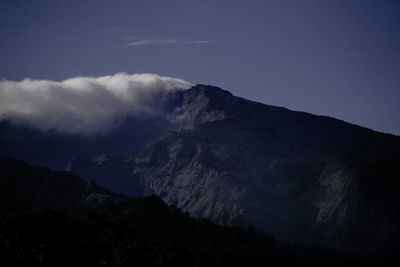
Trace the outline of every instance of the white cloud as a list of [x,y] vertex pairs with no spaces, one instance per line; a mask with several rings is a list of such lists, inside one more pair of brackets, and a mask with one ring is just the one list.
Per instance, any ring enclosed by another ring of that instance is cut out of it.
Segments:
[[47,80],[34,80],[27,78],[21,81],[0,80],[0,120],[8,120],[14,123],[20,123],[44,130],[53,130],[60,133],[67,134],[92,135],[105,133],[120,123],[129,116],[136,115],[162,115],[162,101],[168,93],[189,88],[191,84],[183,80],[151,74],[136,74],[116,73],[118,74],[99,77],[75,77],[60,82]]

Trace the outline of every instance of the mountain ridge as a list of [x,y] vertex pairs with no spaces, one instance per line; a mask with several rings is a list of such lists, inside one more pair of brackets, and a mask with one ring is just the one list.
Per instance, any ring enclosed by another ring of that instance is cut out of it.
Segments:
[[[139,194],[156,194],[168,203],[176,206],[198,218],[204,217],[221,224],[241,223],[255,225],[282,238],[294,241],[320,244],[365,252],[379,250],[382,243],[387,245],[398,237],[398,233],[394,229],[392,240],[388,233],[378,234],[380,226],[387,220],[395,229],[398,198],[393,194],[398,186],[400,140],[397,136],[382,134],[366,128],[335,119],[263,104],[237,97],[217,87],[198,85],[179,93],[174,102],[177,114],[186,119],[189,127],[167,133],[145,147],[131,162],[132,179],[140,184]],[[359,242],[363,237],[360,229],[371,232],[364,242]],[[368,198],[375,190],[379,192],[371,202]],[[112,169],[108,181],[112,181]],[[78,174],[79,169],[70,168]],[[387,173],[382,178],[378,173]],[[386,191],[393,192],[385,196]],[[386,188],[388,183],[392,188]],[[352,242],[352,236],[357,236]]]

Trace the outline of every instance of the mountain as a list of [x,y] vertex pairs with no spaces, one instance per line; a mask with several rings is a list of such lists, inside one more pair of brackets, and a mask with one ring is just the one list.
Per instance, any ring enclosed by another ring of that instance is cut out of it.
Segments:
[[128,198],[114,194],[105,189],[85,182],[73,174],[29,165],[17,160],[0,158],[1,207],[0,214],[0,263],[4,266],[69,266],[73,265],[96,266],[263,266],[336,266],[340,265],[367,266],[367,260],[321,248],[304,247],[278,241],[271,236],[252,227],[228,226],[219,226],[204,220],[197,220],[173,206],[169,206],[155,195],[144,198]]
[[[302,243],[319,244],[359,253],[380,253],[395,252],[399,251],[400,229],[400,137],[380,133],[335,119],[253,102],[233,95],[229,92],[213,86],[197,85],[188,90],[178,92],[171,102],[176,118],[184,125],[181,130],[168,132],[149,144],[134,157],[119,160],[131,172],[130,193],[125,189],[124,194],[139,195],[156,194],[169,204],[174,205],[198,218],[207,218],[214,222],[222,224],[251,224],[285,239]],[[99,172],[108,173],[102,179],[112,186],[114,178],[121,182],[114,174],[116,163],[109,164],[110,159],[100,163],[88,160],[86,165],[79,161],[70,163],[69,170],[92,180]],[[127,170],[124,175],[129,176]]]

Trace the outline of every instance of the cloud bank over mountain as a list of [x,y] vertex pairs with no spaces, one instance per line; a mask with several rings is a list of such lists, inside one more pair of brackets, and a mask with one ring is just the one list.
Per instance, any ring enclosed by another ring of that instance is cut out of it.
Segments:
[[13,123],[26,125],[43,130],[51,130],[64,134],[92,135],[105,133],[117,126],[129,116],[162,115],[162,104],[168,93],[189,88],[193,85],[188,82],[180,79],[150,74],[134,74],[119,73],[112,75],[97,77],[74,77],[60,82],[47,80],[35,80],[28,78],[21,81],[0,80],[0,121],[7,120]]

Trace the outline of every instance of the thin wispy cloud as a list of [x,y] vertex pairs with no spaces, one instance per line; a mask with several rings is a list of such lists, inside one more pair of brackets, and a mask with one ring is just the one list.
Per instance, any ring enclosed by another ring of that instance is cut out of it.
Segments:
[[131,27],[106,27],[104,28],[100,28],[97,30],[104,31],[127,31],[135,29]]
[[175,44],[179,43],[178,40],[171,38],[167,38],[169,39],[150,39],[136,40],[126,44],[126,46],[131,47],[147,45],[153,45],[158,44],[160,45]]
[[205,44],[209,44],[215,42],[211,40],[197,40],[195,41],[188,41],[185,43],[192,45]]
[[124,46],[129,47],[133,47],[151,45],[162,45],[179,44],[194,45],[209,44],[215,42],[211,40],[194,40],[188,41],[178,40],[174,38],[154,39],[139,39],[135,36],[128,36],[128,39],[131,41]]

